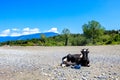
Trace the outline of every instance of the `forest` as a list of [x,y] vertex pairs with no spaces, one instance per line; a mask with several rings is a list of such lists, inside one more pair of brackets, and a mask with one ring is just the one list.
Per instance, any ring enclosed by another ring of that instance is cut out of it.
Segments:
[[0,46],[6,45],[15,46],[81,46],[96,45],[116,45],[120,44],[120,29],[118,30],[106,30],[105,27],[104,27],[98,22],[94,20],[91,20],[93,21],[89,21],[88,23],[82,25],[82,27],[83,33],[79,34],[81,33],[75,34],[71,33],[69,29],[68,28],[64,28],[61,33],[61,34],[58,35],[53,37],[49,37],[47,38],[44,34],[40,35],[40,38],[39,39],[23,40],[12,41],[2,42],[1,41]]

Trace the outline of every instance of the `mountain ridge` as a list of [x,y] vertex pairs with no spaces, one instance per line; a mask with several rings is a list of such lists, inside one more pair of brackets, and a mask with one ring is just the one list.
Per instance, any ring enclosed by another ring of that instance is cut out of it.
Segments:
[[37,39],[41,38],[41,35],[43,34],[47,37],[51,37],[59,35],[57,34],[59,33],[51,32],[44,32],[46,33],[38,33],[25,35],[17,36],[3,36],[5,37],[1,36],[0,38],[0,42],[13,41],[20,40],[24,40],[36,38]]

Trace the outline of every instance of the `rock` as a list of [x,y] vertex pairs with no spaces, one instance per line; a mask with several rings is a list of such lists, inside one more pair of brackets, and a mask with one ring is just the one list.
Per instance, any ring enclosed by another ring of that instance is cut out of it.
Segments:
[[106,74],[104,73],[100,74],[104,76]]
[[55,80],[54,77],[50,77],[52,78],[49,80]]
[[44,76],[48,76],[48,74],[47,73],[43,73]]
[[82,80],[87,80],[87,78],[86,77],[82,77]]
[[21,75],[23,72],[20,72]]
[[91,74],[91,72],[88,72],[88,74]]
[[111,73],[108,74],[111,75]]
[[110,67],[112,68],[114,66],[111,65]]
[[61,79],[64,80],[68,80],[65,78]]
[[117,73],[113,73],[113,75],[117,75]]
[[0,74],[4,74],[6,72],[0,72]]
[[83,77],[87,77],[87,74],[84,74]]
[[48,74],[48,77],[51,77],[51,74]]
[[98,79],[103,80],[101,79],[106,79],[108,77],[104,75],[101,75],[97,77]]
[[116,80],[120,80],[117,78],[113,79]]
[[97,78],[97,75],[94,75],[94,78]]
[[114,79],[114,77],[113,76],[109,76],[110,79]]

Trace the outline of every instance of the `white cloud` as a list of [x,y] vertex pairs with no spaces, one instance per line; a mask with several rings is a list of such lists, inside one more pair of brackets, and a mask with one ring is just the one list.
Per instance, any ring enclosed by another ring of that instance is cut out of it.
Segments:
[[52,28],[46,32],[53,32],[58,33],[58,32],[57,28]]
[[10,32],[10,29],[7,29],[3,31],[0,33],[0,36],[9,36]]
[[11,36],[21,36],[21,34],[16,32],[14,32],[9,35]]
[[30,29],[31,28],[27,27],[22,30],[24,31],[29,31]]
[[15,28],[13,28],[12,31],[21,31],[19,29]]
[[[39,28],[33,28],[25,27],[27,28],[20,29],[16,28],[8,29],[5,30],[0,33],[0,36],[18,36],[31,34],[40,33],[40,32]],[[53,27],[55,28],[52,28],[44,32],[53,32],[58,33],[58,32],[57,28]]]
[[0,35],[1,36],[18,36],[31,34],[38,33],[40,32],[38,28],[36,28],[30,29],[28,26],[27,28],[23,28],[22,30],[15,28],[11,29],[7,29],[1,32]]
[[22,35],[32,34],[37,33],[39,33],[40,32],[38,28],[36,28],[30,29],[28,26],[26,29],[25,27],[22,31]]

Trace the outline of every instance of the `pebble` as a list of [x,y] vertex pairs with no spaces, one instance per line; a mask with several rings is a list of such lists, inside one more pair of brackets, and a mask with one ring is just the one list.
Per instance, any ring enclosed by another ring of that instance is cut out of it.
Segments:
[[115,80],[120,80],[117,78],[115,78]]
[[104,73],[100,74],[104,76],[106,74]]
[[111,65],[110,67],[112,68],[114,66]]
[[88,75],[84,74],[83,77],[86,77]]
[[86,77],[82,77],[82,80],[87,80],[87,78]]
[[23,72],[20,72],[21,75]]
[[44,77],[45,76],[49,75],[47,73],[43,73]]
[[94,78],[97,78],[97,75],[94,75]]
[[4,74],[6,72],[0,72],[0,74]]
[[109,76],[110,79],[114,79],[114,77],[113,76]]
[[108,74],[111,75],[111,73]]
[[113,73],[113,75],[117,75],[117,73]]
[[106,79],[107,77],[108,76],[101,75],[97,77],[97,78],[101,80],[102,79]]

